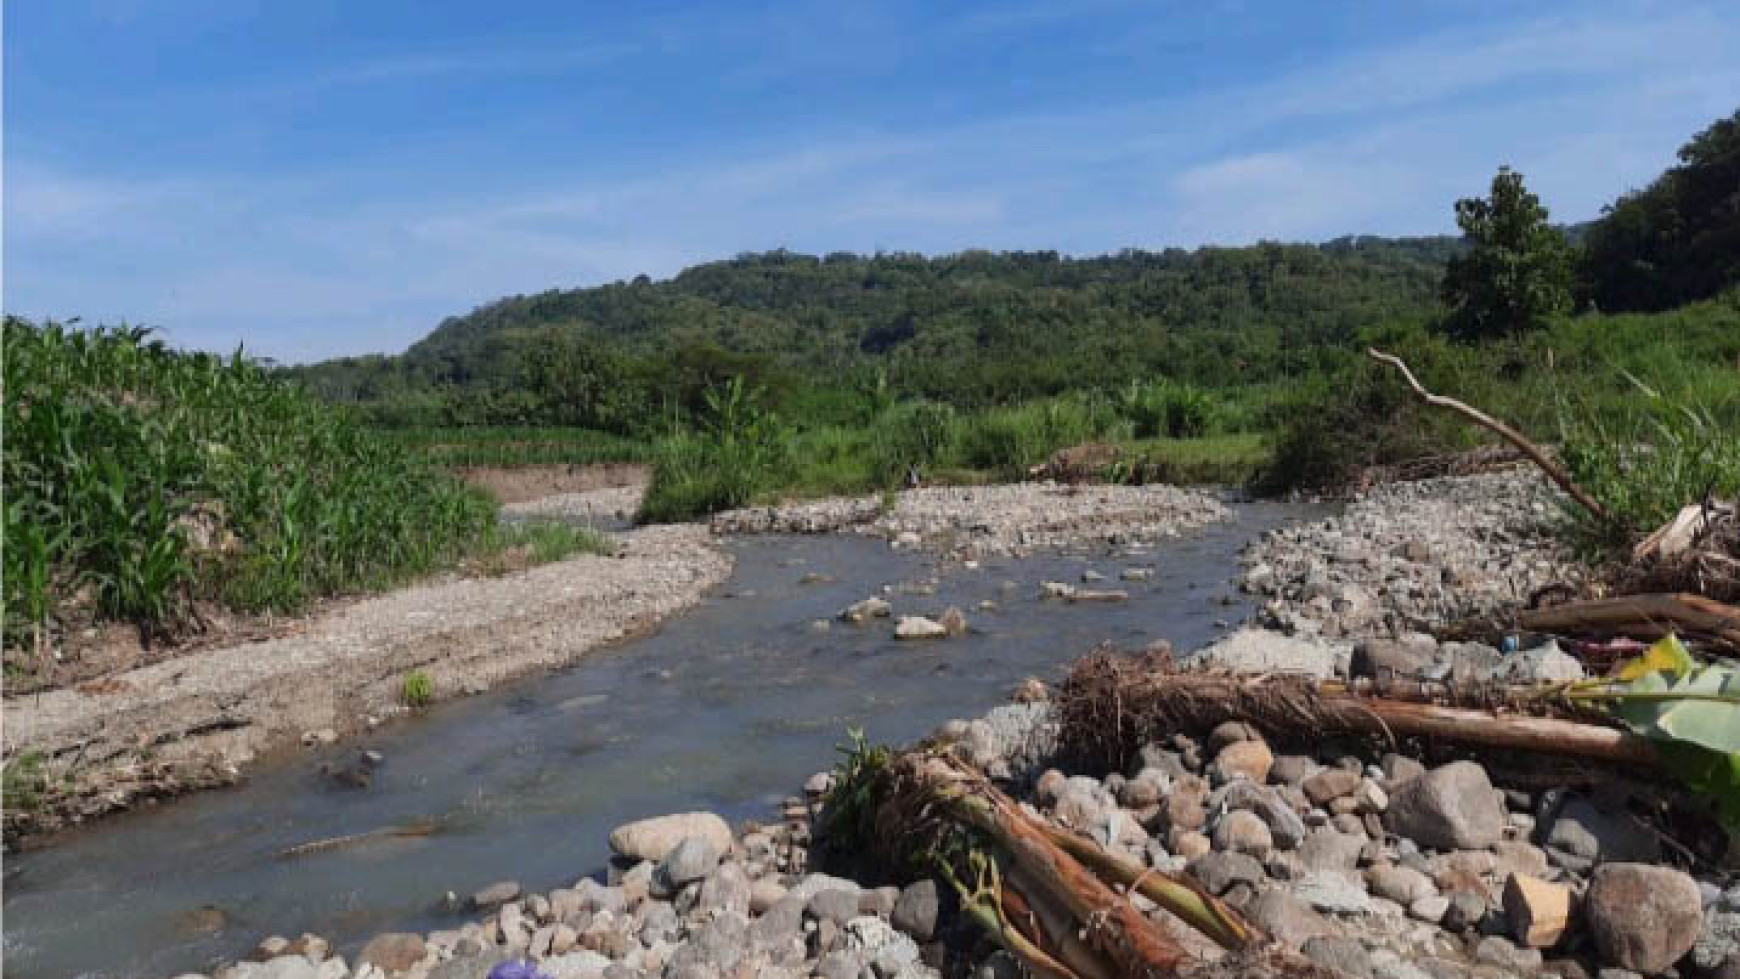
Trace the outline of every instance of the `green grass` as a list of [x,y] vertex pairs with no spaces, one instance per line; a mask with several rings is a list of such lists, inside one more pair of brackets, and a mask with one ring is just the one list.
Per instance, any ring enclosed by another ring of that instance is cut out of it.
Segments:
[[425,670],[417,669],[408,673],[403,680],[401,691],[401,701],[412,710],[423,708],[432,702],[434,690],[432,678]]
[[523,533],[534,557],[588,547],[572,530],[498,530],[495,503],[404,446],[384,439],[243,358],[175,352],[136,329],[75,330],[6,318],[4,385],[4,628],[7,647],[52,645],[56,636],[94,621],[122,619],[159,635],[175,633],[204,601],[242,612],[297,611],[322,596],[390,587],[488,551]]
[[42,769],[43,757],[40,752],[31,751],[22,753],[6,763],[0,771],[0,796],[4,801],[4,808],[8,811],[29,811],[37,808],[49,786]]
[[653,449],[650,443],[605,432],[579,428],[475,427],[380,429],[381,438],[418,453],[434,464],[449,467],[504,467],[538,465],[589,465],[605,463],[650,461]]

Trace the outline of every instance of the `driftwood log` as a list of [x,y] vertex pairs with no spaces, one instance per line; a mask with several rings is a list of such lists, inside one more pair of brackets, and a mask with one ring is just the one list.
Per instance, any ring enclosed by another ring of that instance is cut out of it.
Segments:
[[1740,652],[1740,609],[1693,593],[1631,595],[1605,599],[1574,602],[1520,612],[1519,623],[1525,629],[1549,632],[1592,632],[1604,634],[1620,633],[1656,637],[1672,632],[1704,634],[1719,640]]
[[1475,688],[1394,687],[1381,697],[1339,684],[1296,675],[1182,671],[1164,657],[1133,658],[1101,651],[1076,662],[1058,695],[1064,745],[1109,766],[1122,767],[1143,743],[1179,732],[1204,732],[1229,719],[1249,723],[1271,737],[1306,742],[1336,735],[1414,736],[1471,747],[1533,753],[1626,767],[1647,766],[1659,761],[1651,742],[1615,727],[1565,716],[1548,701],[1508,696],[1500,691]]

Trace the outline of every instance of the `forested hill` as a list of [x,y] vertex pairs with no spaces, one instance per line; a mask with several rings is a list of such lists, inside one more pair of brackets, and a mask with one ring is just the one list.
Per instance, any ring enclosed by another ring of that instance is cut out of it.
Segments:
[[661,282],[646,279],[507,298],[450,319],[398,357],[349,358],[296,369],[301,378],[328,398],[377,402],[435,389],[483,391],[538,387],[536,361],[552,357],[611,362],[653,386],[689,389],[704,380],[739,372],[787,383],[872,370],[903,394],[939,396],[966,403],[1025,396],[1161,373],[1180,378],[1225,381],[1228,369],[1259,381],[1308,364],[1320,347],[1346,342],[1357,328],[1381,321],[1422,318],[1433,309],[1445,261],[1461,246],[1459,238],[1347,238],[1319,245],[1272,244],[1071,258],[1051,252],[807,256],[781,250],[699,265]]

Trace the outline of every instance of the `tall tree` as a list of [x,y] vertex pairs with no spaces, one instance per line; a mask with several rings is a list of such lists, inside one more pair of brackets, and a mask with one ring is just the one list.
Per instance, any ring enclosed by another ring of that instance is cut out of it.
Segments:
[[1459,199],[1455,206],[1457,222],[1471,247],[1465,254],[1453,257],[1447,265],[1440,294],[1450,309],[1444,325],[1458,339],[1477,340],[1518,333],[1540,326],[1548,316],[1570,308],[1571,265],[1568,246],[1562,234],[1548,224],[1548,211],[1525,186],[1521,174],[1502,166],[1493,179],[1489,197]]
[[1740,283],[1740,115],[1739,111],[1696,134],[1678,153],[1679,164],[1666,171],[1647,188],[1619,197],[1589,231],[1582,269],[1582,289],[1589,303],[1606,310],[1660,310],[1701,299]]

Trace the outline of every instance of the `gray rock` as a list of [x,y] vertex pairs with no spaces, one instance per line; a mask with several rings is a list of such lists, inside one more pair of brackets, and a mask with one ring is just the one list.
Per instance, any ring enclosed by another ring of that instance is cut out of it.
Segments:
[[1383,817],[1384,823],[1391,832],[1410,838],[1421,845],[1445,849],[1484,849],[1498,842],[1502,837],[1506,821],[1504,812],[1483,767],[1473,762],[1457,761],[1440,767],[1397,788]]
[[1539,949],[1521,948],[1502,936],[1493,935],[1482,938],[1476,947],[1474,957],[1476,961],[1524,975],[1538,975],[1544,958]]
[[1394,901],[1406,907],[1423,898],[1437,894],[1436,887],[1426,875],[1418,871],[1404,866],[1384,864],[1370,868],[1365,875],[1372,894]]
[[1369,639],[1354,645],[1349,664],[1349,677],[1354,678],[1419,678],[1429,674],[1437,663],[1437,650],[1386,639]]
[[1224,894],[1236,884],[1241,883],[1254,886],[1264,880],[1263,867],[1258,860],[1244,853],[1218,851],[1206,854],[1190,861],[1185,870],[1209,891],[1217,896]]
[[1584,797],[1571,797],[1562,803],[1542,841],[1550,856],[1569,856],[1584,869],[1596,862],[1606,861],[1651,863],[1660,859],[1660,847],[1656,836],[1622,813],[1613,813],[1600,809]]
[[1320,935],[1308,939],[1301,947],[1300,952],[1308,959],[1348,976],[1370,979],[1373,975],[1371,959],[1363,945],[1352,939],[1336,936]]
[[809,899],[806,910],[809,915],[818,920],[831,921],[839,927],[859,916],[859,893],[836,889],[829,889],[818,892]]
[[1740,967],[1740,912],[1723,910],[1718,905],[1706,908],[1704,926],[1692,954],[1694,963],[1702,970],[1718,970],[1726,962],[1733,962]]
[[704,879],[698,898],[697,907],[705,912],[728,910],[746,914],[750,911],[751,895],[751,884],[742,867],[734,862],[727,861],[719,865],[716,870]]
[[1648,974],[1662,972],[1692,949],[1704,924],[1697,883],[1687,875],[1669,868],[1630,863],[1605,863],[1595,870],[1583,902],[1584,915],[1596,945],[1607,962]]
[[601,975],[611,964],[610,960],[597,952],[584,949],[577,949],[562,954],[549,957],[538,964],[538,970],[553,979],[590,979]]
[[820,979],[858,979],[863,968],[861,957],[842,951],[825,954],[817,963],[813,974]]
[[1247,810],[1256,814],[1267,826],[1274,845],[1279,848],[1289,850],[1297,848],[1306,837],[1306,827],[1296,812],[1267,787],[1255,785],[1248,780],[1235,780],[1218,790],[1209,798],[1210,809]]
[[1327,828],[1321,828],[1311,832],[1297,852],[1302,864],[1309,871],[1351,874],[1355,869],[1365,844],[1364,839]]
[[719,915],[691,933],[687,941],[678,946],[668,965],[669,969],[676,970],[695,965],[709,966],[722,972],[733,970],[749,946],[749,926],[747,920],[738,914],[728,912]]
[[1478,895],[1467,891],[1459,891],[1449,896],[1448,905],[1441,917],[1441,924],[1447,930],[1453,933],[1460,933],[1476,927],[1485,916],[1488,910],[1488,902]]
[[486,979],[490,972],[496,965],[510,957],[510,953],[506,949],[489,948],[476,955],[457,957],[437,965],[429,972],[428,979]]
[[246,961],[237,963],[217,973],[217,979],[317,979],[318,967],[304,956],[296,955],[287,955],[273,958],[263,962]]
[[409,933],[386,933],[371,939],[363,948],[358,957],[359,965],[372,964],[389,976],[409,970],[423,959],[425,952],[424,941],[420,935]]
[[926,879],[915,882],[903,889],[893,908],[891,920],[895,926],[920,942],[927,942],[934,936],[940,907],[937,885],[933,880]]
[[1584,679],[1586,674],[1581,661],[1561,650],[1555,641],[1548,640],[1547,644],[1503,657],[1490,671],[1489,678],[1494,681],[1508,683],[1560,683]]
[[908,616],[900,618],[895,627],[894,635],[896,639],[909,641],[946,638],[950,631],[942,624],[930,619],[919,616]]
[[1293,885],[1294,894],[1318,911],[1339,915],[1361,915],[1371,913],[1372,907],[1370,897],[1354,878],[1340,873],[1309,873]]
[[655,882],[667,892],[674,892],[689,883],[703,879],[719,865],[721,850],[705,837],[693,836],[681,841],[660,861],[654,875]]
[[1284,890],[1270,889],[1260,894],[1244,907],[1243,911],[1248,918],[1285,946],[1298,948],[1314,936],[1336,934],[1336,928],[1308,905]]
[[1351,651],[1320,642],[1262,629],[1243,628],[1200,650],[1186,660],[1186,665],[1223,668],[1244,673],[1293,672],[1328,680],[1337,673],[1337,664],[1349,658]]

